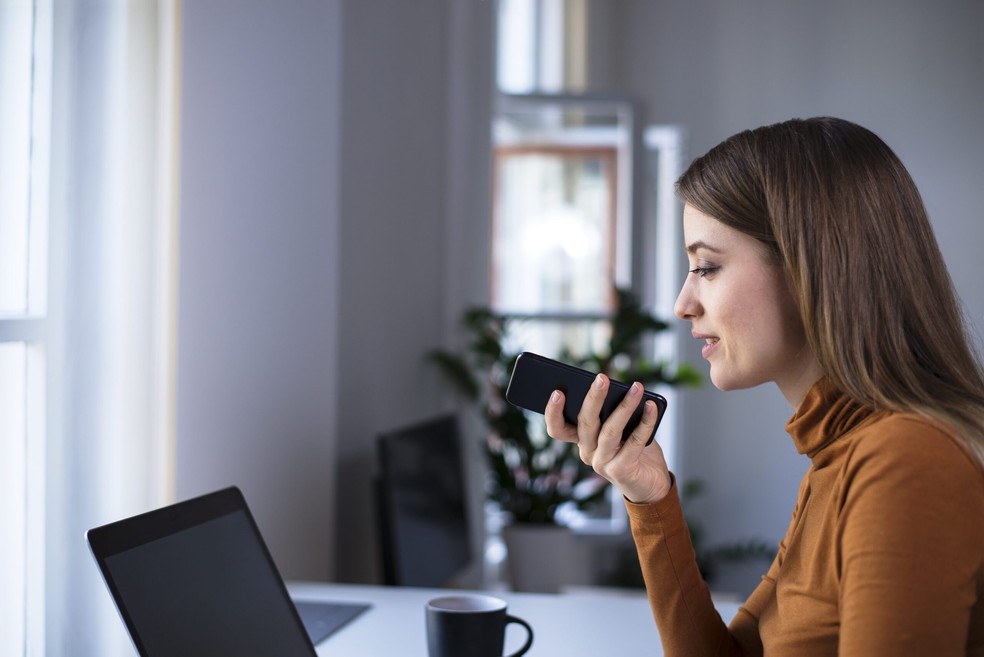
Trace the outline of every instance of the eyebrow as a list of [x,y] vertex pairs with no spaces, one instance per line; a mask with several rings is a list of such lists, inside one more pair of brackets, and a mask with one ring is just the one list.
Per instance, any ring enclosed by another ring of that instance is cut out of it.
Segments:
[[707,250],[719,254],[723,252],[721,250],[710,245],[703,241],[699,240],[690,244],[686,246],[686,251],[691,254],[696,254],[697,251],[701,249]]

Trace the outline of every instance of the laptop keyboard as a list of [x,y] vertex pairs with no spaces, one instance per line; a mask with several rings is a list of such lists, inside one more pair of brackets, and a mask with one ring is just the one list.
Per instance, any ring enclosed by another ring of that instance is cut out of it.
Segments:
[[303,624],[313,644],[317,645],[370,607],[370,604],[356,603],[343,603],[293,600]]

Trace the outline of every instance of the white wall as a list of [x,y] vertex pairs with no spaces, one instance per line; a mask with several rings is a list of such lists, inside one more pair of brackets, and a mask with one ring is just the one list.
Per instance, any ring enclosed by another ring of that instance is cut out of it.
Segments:
[[[920,0],[831,0],[823,2],[789,2],[785,0],[667,0],[647,2],[626,0],[611,4],[612,15],[594,34],[596,86],[621,90],[643,99],[647,122],[684,124],[690,136],[688,161],[736,131],[790,118],[829,114],[853,120],[874,130],[901,156],[922,191],[955,283],[978,330],[984,325],[984,293],[980,247],[984,242],[984,63],[984,4],[974,0],[949,0],[929,4]],[[726,394],[709,387],[682,395],[684,475],[702,478],[709,489],[696,510],[713,542],[756,536],[778,539],[784,533],[806,459],[796,454],[783,428],[792,411],[773,386]],[[701,362],[696,345],[688,347],[688,359]]]

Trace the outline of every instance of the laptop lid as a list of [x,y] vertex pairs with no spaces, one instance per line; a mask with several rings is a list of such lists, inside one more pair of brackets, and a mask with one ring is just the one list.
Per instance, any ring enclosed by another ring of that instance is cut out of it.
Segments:
[[315,656],[314,648],[239,488],[232,487],[89,530],[85,537],[138,652],[145,657],[239,655],[280,655]]

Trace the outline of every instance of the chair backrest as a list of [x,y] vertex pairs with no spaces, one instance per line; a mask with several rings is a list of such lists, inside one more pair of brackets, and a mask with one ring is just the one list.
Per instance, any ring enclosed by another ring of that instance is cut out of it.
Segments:
[[465,489],[457,420],[452,416],[443,416],[435,419],[381,434],[377,441],[378,475],[376,483],[377,518],[381,542],[384,579],[386,584],[412,586],[443,586],[472,559]]

